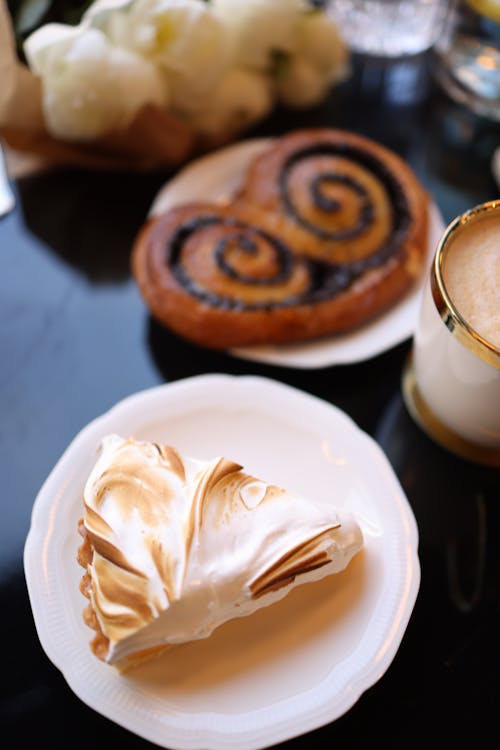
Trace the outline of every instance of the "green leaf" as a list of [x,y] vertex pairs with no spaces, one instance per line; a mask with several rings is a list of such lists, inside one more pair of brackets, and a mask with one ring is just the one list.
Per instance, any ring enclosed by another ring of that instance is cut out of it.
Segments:
[[62,3],[61,20],[65,23],[71,25],[77,25],[81,20],[83,14],[92,3],[92,0],[84,0],[81,2],[77,2],[69,3],[69,7],[66,7],[67,3]]
[[50,7],[52,0],[24,0],[19,9],[16,15],[15,24],[15,29],[18,34],[25,34],[36,28],[40,23]]

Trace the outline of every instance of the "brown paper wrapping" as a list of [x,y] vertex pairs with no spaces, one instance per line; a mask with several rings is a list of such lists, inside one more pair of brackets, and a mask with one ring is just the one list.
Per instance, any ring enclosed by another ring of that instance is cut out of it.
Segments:
[[196,153],[200,153],[228,141],[230,137],[220,138],[216,144],[204,141],[187,125],[169,113],[151,105],[143,107],[125,130],[88,142],[63,141],[50,135],[44,123],[40,80],[18,59],[11,19],[5,0],[0,0],[0,140],[15,153],[36,155],[43,160],[44,165],[70,165],[91,169],[136,170],[143,171],[177,166]]

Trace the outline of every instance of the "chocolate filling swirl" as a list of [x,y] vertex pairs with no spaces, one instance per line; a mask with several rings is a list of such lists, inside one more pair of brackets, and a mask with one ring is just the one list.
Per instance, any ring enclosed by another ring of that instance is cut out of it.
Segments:
[[363,185],[348,175],[326,172],[315,177],[311,184],[311,192],[314,204],[324,212],[331,214],[341,210],[342,206],[340,201],[330,197],[322,191],[325,185],[338,184],[348,187],[361,199],[361,207],[357,223],[353,227],[343,230],[329,231],[315,225],[300,215],[294,206],[286,190],[282,185],[282,199],[290,215],[306,229],[322,239],[333,241],[354,238],[363,232],[374,220],[374,209],[369,196]]
[[[186,291],[208,304],[229,310],[266,309],[296,304],[313,292],[314,282],[314,267],[309,261],[297,258],[279,239],[259,227],[251,225],[240,220],[212,214],[207,214],[184,221],[176,230],[167,249],[167,261],[176,279]],[[305,265],[310,278],[305,291],[299,296],[293,294],[279,301],[246,302],[239,296],[222,295],[204,287],[189,274],[183,262],[182,254],[186,243],[196,233],[206,228],[217,226],[224,230],[222,237],[216,241],[213,251],[216,270],[235,282],[252,286],[265,287],[284,285],[284,292],[297,264]],[[273,255],[275,270],[265,276],[242,273],[231,262],[229,255],[231,251],[238,251],[248,255],[257,256],[262,249],[262,242]]]
[[329,231],[315,225],[304,217],[295,205],[288,186],[289,178],[292,171],[303,160],[319,156],[341,157],[357,163],[373,174],[385,186],[393,209],[393,232],[391,238],[398,234],[398,247],[402,240],[400,233],[405,231],[409,222],[409,208],[402,187],[392,172],[374,155],[354,146],[340,143],[336,144],[325,142],[297,151],[285,163],[280,176],[280,191],[282,203],[287,214],[297,223],[319,238],[333,242],[356,237],[368,228],[376,219],[374,207],[369,194],[364,185],[350,175],[341,172],[329,170],[314,176],[309,187],[312,201],[316,207],[327,213],[333,213],[342,209],[341,203],[328,197],[324,192],[324,187],[329,184],[342,184],[353,192],[361,201],[361,207],[356,225],[348,229]]
[[[265,310],[324,301],[333,298],[346,290],[367,271],[381,266],[400,252],[410,223],[410,210],[403,190],[395,175],[374,155],[352,145],[326,143],[298,150],[286,162],[280,175],[280,192],[283,208],[288,217],[316,237],[332,243],[354,239],[362,234],[376,221],[375,208],[370,193],[362,182],[351,175],[334,169],[332,165],[312,177],[307,188],[311,202],[319,210],[330,216],[342,210],[342,202],[328,192],[329,185],[340,185],[355,194],[359,207],[356,222],[352,227],[331,230],[316,226],[299,212],[289,189],[289,180],[292,170],[305,159],[320,156],[338,156],[355,162],[373,175],[384,187],[392,210],[392,226],[390,236],[367,256],[350,262],[331,262],[301,257],[290,249],[282,240],[261,228],[237,219],[210,212],[187,220],[180,224],[171,239],[166,254],[166,261],[179,284],[190,294],[209,305],[228,310]],[[184,261],[183,250],[195,234],[208,228],[221,228],[221,238],[215,239],[212,249],[214,270],[235,284],[259,287],[263,293],[245,300],[240,288],[238,293],[220,293],[210,288],[208,283],[193,278]],[[242,272],[234,261],[235,254],[257,257],[264,247],[273,257],[272,270],[265,273]],[[292,275],[299,265],[304,270],[308,281],[290,291]]]
[[[241,225],[242,231],[224,238],[218,242],[214,251],[218,267],[229,276],[238,281],[251,284],[268,285],[287,281],[290,275],[293,260],[290,251],[277,239],[272,237],[258,228]],[[268,241],[273,248],[279,261],[279,267],[278,272],[269,277],[260,277],[239,273],[226,258],[226,254],[231,247],[235,245],[241,250],[250,255],[257,255],[259,251],[258,245],[253,237],[243,233],[245,229],[256,233]]]

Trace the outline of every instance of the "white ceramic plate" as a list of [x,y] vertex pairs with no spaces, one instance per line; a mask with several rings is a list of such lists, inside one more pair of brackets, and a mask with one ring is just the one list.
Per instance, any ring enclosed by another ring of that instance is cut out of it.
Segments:
[[[389,463],[379,446],[336,407],[288,386],[264,378],[204,375],[153,388],[129,397],[83,429],[66,450],[37,495],[25,549],[25,572],[37,631],[44,650],[82,701],[117,723],[159,745],[176,749],[256,750],[312,730],[336,719],[353,705],[362,693],[383,675],[398,649],[415,602],[420,580],[417,530],[413,514]],[[240,461],[250,472],[300,493],[319,495],[358,514],[366,544],[343,573],[295,589],[282,601],[245,618],[224,624],[208,639],[177,647],[158,659],[124,676],[92,655],[88,643],[93,633],[82,623],[81,613],[86,603],[78,588],[82,572],[75,559],[78,543],[77,522],[82,513],[82,491],[102,436],[110,432],[173,444],[186,453],[205,459],[222,454]]]
[[[419,312],[421,285],[417,285],[395,306],[375,320],[350,333],[299,344],[246,347],[233,349],[230,353],[240,358],[289,367],[308,369],[359,362],[382,353],[413,335]],[[234,192],[243,180],[249,161],[271,143],[273,139],[253,139],[232,145],[191,163],[159,191],[150,209],[150,215],[155,215],[180,204],[195,201],[229,202]],[[445,224],[437,206],[431,202],[427,263],[430,267],[437,244],[445,228]]]

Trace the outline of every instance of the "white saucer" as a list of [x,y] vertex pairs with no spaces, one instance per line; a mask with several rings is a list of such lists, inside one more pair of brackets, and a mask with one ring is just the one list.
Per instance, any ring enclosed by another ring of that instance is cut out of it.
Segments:
[[[413,513],[388,461],[377,444],[336,407],[284,384],[261,378],[205,374],[134,394],[88,425],[73,440],[42,487],[34,504],[31,527],[25,546],[25,573],[36,627],[42,647],[81,700],[110,719],[142,737],[169,749],[256,750],[318,728],[344,714],[371,685],[381,678],[395,656],[412,611],[420,582],[417,529]],[[82,491],[102,437],[110,432],[173,444],[186,453],[205,459],[221,454],[241,462],[249,472],[304,495],[316,494],[357,514],[366,544],[344,572],[296,589],[282,601],[255,614],[223,625],[208,639],[180,646],[125,676],[96,659],[88,645],[93,633],[83,623],[81,613],[87,602],[78,590],[82,571],[75,559],[80,540],[76,525],[82,514]]]

